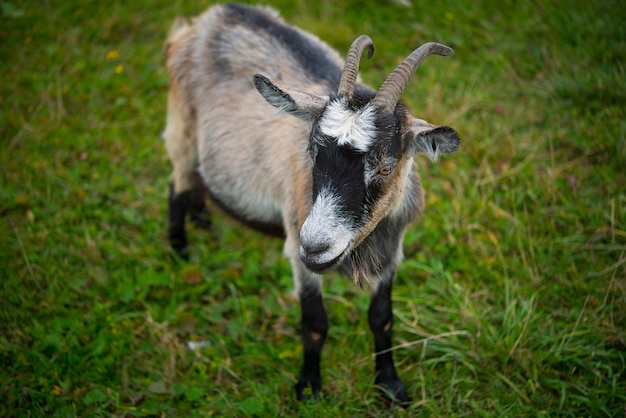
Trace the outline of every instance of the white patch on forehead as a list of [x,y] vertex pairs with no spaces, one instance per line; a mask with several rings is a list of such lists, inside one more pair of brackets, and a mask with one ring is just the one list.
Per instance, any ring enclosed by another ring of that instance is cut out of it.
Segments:
[[336,138],[339,146],[348,145],[359,151],[364,152],[368,151],[375,138],[375,110],[369,105],[356,111],[348,109],[343,101],[333,101],[327,106],[323,115],[319,123],[319,127],[322,134],[331,137]]

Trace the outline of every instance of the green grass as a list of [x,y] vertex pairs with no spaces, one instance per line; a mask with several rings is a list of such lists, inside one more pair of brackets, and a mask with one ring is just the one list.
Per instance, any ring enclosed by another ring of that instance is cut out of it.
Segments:
[[[626,46],[626,7],[618,1],[530,2],[414,2],[410,9],[397,2],[273,2],[287,19],[315,33],[344,53],[357,34],[368,33],[376,43],[376,55],[362,65],[362,77],[377,87],[397,62],[423,41],[436,40],[455,48],[454,57],[428,59],[402,96],[417,116],[458,129],[464,142],[456,155],[434,164],[418,161],[428,196],[425,217],[409,230],[395,288],[395,353],[398,369],[415,403],[406,411],[381,403],[373,383],[372,339],[366,321],[368,295],[343,277],[331,275],[326,282],[326,303],[332,327],[323,356],[324,394],[317,402],[297,403],[291,391],[300,365],[299,308],[291,297],[291,269],[281,254],[282,243],[247,230],[215,211],[213,231],[191,231],[192,251],[190,263],[175,262],[164,237],[169,166],[159,134],[164,127],[167,80],[162,58],[162,42],[175,15],[196,15],[208,5],[201,2],[164,1],[104,2],[0,0],[0,416],[414,416],[623,416],[626,403]],[[188,341],[209,341],[209,345],[194,351],[187,348]]]

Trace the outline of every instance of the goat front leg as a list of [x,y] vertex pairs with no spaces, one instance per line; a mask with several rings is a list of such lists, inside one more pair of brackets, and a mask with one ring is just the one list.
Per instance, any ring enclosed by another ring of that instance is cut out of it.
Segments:
[[321,389],[321,375],[320,368],[321,352],[327,336],[328,326],[327,318],[323,303],[321,288],[318,284],[309,283],[304,285],[299,291],[299,295],[301,308],[301,329],[304,352],[304,360],[298,381],[295,386],[296,394],[298,400],[302,400],[308,397],[306,390],[310,387],[311,395],[317,395]]
[[[294,387],[296,394],[296,398],[300,401],[316,395],[321,391],[321,384],[322,380],[320,368],[321,354],[328,332],[328,321],[323,301],[322,288],[323,279],[321,275],[313,273],[306,269],[299,257],[299,230],[297,224],[287,222],[284,227],[287,234],[284,250],[290,261],[292,269],[295,289],[295,293],[299,298],[301,309],[301,332],[303,348],[303,361],[298,380]],[[289,218],[296,218],[295,214]]]
[[410,403],[410,399],[407,394],[405,386],[399,378],[396,371],[391,351],[392,343],[393,317],[391,295],[393,274],[391,277],[381,281],[373,291],[368,314],[369,324],[374,336],[376,357],[375,358],[376,384],[381,388],[384,397],[391,401],[396,402],[405,407]]

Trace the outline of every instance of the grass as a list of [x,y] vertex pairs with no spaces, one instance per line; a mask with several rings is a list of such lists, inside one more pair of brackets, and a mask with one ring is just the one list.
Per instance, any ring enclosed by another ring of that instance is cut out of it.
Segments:
[[[344,278],[332,275],[326,281],[326,303],[332,327],[323,357],[324,395],[315,402],[297,403],[291,391],[300,362],[299,309],[291,297],[291,274],[279,241],[251,232],[215,211],[213,231],[191,231],[192,251],[190,263],[175,262],[164,238],[169,166],[159,135],[164,126],[167,80],[160,49],[168,28],[175,15],[197,15],[207,4],[177,1],[96,2],[0,1],[0,167],[0,416],[433,416],[623,416],[626,405],[626,120],[625,7],[619,2],[423,2],[272,2],[287,19],[315,33],[344,53],[356,34],[369,33],[376,45],[376,55],[362,66],[362,77],[376,87],[400,59],[424,40],[437,40],[455,48],[454,57],[428,59],[402,97],[416,115],[458,129],[464,141],[457,155],[434,164],[418,161],[428,196],[426,214],[406,235],[405,258],[394,287],[395,360],[414,403],[405,411],[381,403],[373,383],[372,343],[366,320],[368,296]],[[201,348],[189,350],[189,342],[205,342]]]

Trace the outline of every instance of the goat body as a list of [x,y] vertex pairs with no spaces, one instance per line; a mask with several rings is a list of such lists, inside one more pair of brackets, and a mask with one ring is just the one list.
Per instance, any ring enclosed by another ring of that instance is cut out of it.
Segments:
[[177,20],[164,47],[170,79],[167,120],[164,138],[173,169],[169,206],[169,239],[175,251],[183,257],[187,257],[186,216],[198,219],[204,210],[203,190],[193,179],[198,172],[211,198],[232,215],[256,228],[285,236],[285,253],[289,257],[302,310],[301,328],[304,347],[304,363],[295,389],[299,400],[309,386],[314,394],[321,390],[320,353],[327,335],[328,323],[322,300],[322,274],[336,268],[353,277],[357,284],[369,283],[372,294],[368,320],[376,341],[376,381],[390,397],[405,405],[410,400],[396,372],[391,355],[392,323],[391,284],[402,255],[402,239],[407,226],[422,213],[423,194],[413,157],[421,152],[435,159],[439,153],[453,153],[461,140],[452,128],[435,126],[413,117],[398,99],[412,74],[428,54],[450,55],[453,50],[432,42],[417,49],[391,74],[378,92],[356,81],[361,53],[373,54],[373,44],[365,34],[355,39],[345,63],[333,49],[312,35],[287,24],[271,9],[231,4],[213,7],[189,24]]

